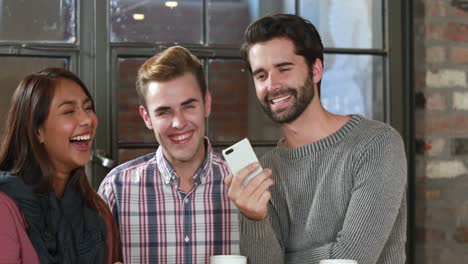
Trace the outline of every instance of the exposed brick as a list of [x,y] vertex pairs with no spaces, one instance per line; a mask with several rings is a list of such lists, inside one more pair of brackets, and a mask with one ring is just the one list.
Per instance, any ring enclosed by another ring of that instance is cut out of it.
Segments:
[[444,39],[453,41],[458,42],[464,42],[468,41],[468,24],[449,23],[445,25],[443,32],[443,37]]
[[453,108],[457,110],[468,110],[468,92],[454,92],[453,95]]
[[468,116],[460,113],[454,113],[449,115],[444,115],[432,114],[424,116],[418,117],[415,120],[416,124],[415,125],[416,135],[438,134],[442,134],[461,135],[466,135],[468,130]]
[[464,226],[459,226],[458,228],[457,226],[454,236],[454,238],[457,242],[462,243],[468,243],[468,227]]
[[416,227],[416,240],[421,241],[437,241],[439,242],[445,240],[445,233],[444,231],[435,229],[418,227],[417,229]]
[[451,46],[450,53],[451,62],[455,64],[468,64],[468,48],[466,47],[454,47],[456,46],[452,47]]
[[457,138],[452,140],[452,155],[468,155],[468,138]]
[[[414,44],[415,48],[416,47],[426,44],[421,40],[424,40],[426,37],[426,26],[423,22],[425,21],[422,19],[418,19],[416,18],[413,20],[414,24],[414,36],[415,40],[417,40]],[[415,49],[414,51],[417,53],[419,51],[421,51],[421,49]]]
[[446,102],[446,96],[440,93],[426,93],[426,109],[430,111],[435,110],[445,110],[446,108],[447,103]]
[[425,193],[425,195],[426,201],[430,201],[439,200],[441,195],[441,191],[439,190],[427,190]]
[[439,179],[454,178],[462,175],[467,173],[468,171],[463,162],[455,160],[450,161],[431,161],[427,163],[426,168],[426,176],[431,179]]
[[438,156],[445,152],[447,144],[447,139],[443,138],[425,139],[422,139],[419,138],[415,139],[415,150],[416,154],[431,156]]
[[[442,188],[441,192],[443,196],[438,199],[427,201],[427,206],[425,214],[426,220],[424,226],[430,227],[455,226],[456,224],[456,220],[454,216],[456,215],[458,210],[451,203],[447,203],[443,198],[447,198],[446,194],[451,191],[446,188]],[[443,231],[448,231],[445,227]]]
[[454,235],[454,239],[460,243],[464,243],[464,244],[468,243],[468,204],[466,200],[460,207],[457,211],[457,223],[456,230]]
[[414,98],[415,105],[417,109],[422,109],[426,108],[426,101],[427,103],[426,97],[424,93],[425,92],[419,91],[415,93],[415,100]]
[[430,24],[425,27],[426,31],[426,38],[434,40],[443,40],[444,38],[445,25],[441,24]]
[[426,52],[427,60],[429,63],[436,64],[440,64],[445,62],[447,57],[445,47],[437,46],[430,46],[432,47],[428,47]]
[[425,9],[424,0],[414,0],[413,2],[414,8],[414,12],[413,12],[414,17],[420,19],[425,17]]
[[434,138],[432,139],[426,139],[426,145],[427,145],[425,154],[426,153],[429,156],[437,156],[443,153],[444,153],[445,150],[447,145],[447,139],[443,138]]
[[429,11],[428,13],[430,16],[437,17],[443,17],[447,16],[448,4],[444,1],[438,0],[440,1],[432,1],[428,2],[427,7]]
[[[468,258],[468,220],[461,224],[458,207],[467,199],[468,179],[468,116],[466,98],[462,98],[468,86],[467,82],[468,74],[466,67],[468,67],[468,12],[463,9],[463,5],[468,6],[467,0],[414,0],[412,16],[414,38],[413,51],[414,66],[413,70],[415,101],[416,109],[415,114],[416,154],[414,158],[414,193],[413,222],[416,226],[414,236],[407,237],[410,242],[413,237],[413,262],[429,264],[466,263]],[[429,73],[427,69],[440,69]]]
[[422,188],[424,187],[423,182],[427,180],[426,177],[425,173],[426,169],[426,161],[423,157],[417,156],[415,158],[415,177],[420,183],[418,186],[416,183],[416,189],[421,188],[421,190],[425,190]]
[[417,138],[416,140],[415,138],[415,144],[414,142],[415,148],[416,155],[417,154],[421,154],[421,155],[425,153],[426,145],[425,141],[422,139]]
[[[459,264],[466,264],[466,260],[468,259],[466,254],[466,250],[463,248],[467,246],[465,245],[464,245],[457,246],[446,246],[438,249],[437,251],[433,253],[437,254],[438,259],[435,261],[428,262],[425,264],[446,264],[450,263]],[[451,242],[445,242],[447,244]]]
[[[468,18],[468,11],[467,9],[463,9],[457,6],[454,6],[452,9],[451,14],[455,17],[457,17]],[[467,6],[468,4],[464,3],[464,6]]]
[[466,77],[466,73],[464,71],[456,70],[427,70],[426,73],[426,83],[428,87],[440,88],[445,87],[467,87]]
[[[414,74],[414,88],[417,89],[424,88],[426,85],[426,74],[425,70],[417,69],[415,69]],[[421,64],[425,65],[425,62],[421,62]]]

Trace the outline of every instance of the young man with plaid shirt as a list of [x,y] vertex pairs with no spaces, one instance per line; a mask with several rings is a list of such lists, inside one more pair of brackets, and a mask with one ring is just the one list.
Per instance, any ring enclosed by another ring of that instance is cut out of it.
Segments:
[[239,240],[237,208],[230,202],[223,181],[229,170],[224,160],[214,153],[209,141],[205,136],[205,120],[210,114],[211,96],[206,87],[202,66],[199,60],[183,47],[177,46],[168,49],[154,56],[145,62],[138,71],[137,90],[140,101],[139,111],[148,129],[152,129],[159,144],[157,151],[127,162],[112,170],[102,182],[98,192],[108,204],[119,225],[121,237],[124,263],[207,263],[211,255],[239,253]]

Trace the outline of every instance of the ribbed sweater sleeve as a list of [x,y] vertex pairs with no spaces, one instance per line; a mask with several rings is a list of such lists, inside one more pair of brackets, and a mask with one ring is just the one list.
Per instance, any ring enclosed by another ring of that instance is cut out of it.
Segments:
[[406,161],[402,139],[396,131],[387,125],[357,116],[353,116],[352,120],[337,132],[324,140],[296,149],[287,149],[280,145],[262,159],[262,166],[272,168],[275,181],[267,220],[256,222],[241,218],[241,252],[249,257],[250,263],[318,263],[320,259],[334,258],[355,259],[360,264],[397,264],[405,262],[406,223]]

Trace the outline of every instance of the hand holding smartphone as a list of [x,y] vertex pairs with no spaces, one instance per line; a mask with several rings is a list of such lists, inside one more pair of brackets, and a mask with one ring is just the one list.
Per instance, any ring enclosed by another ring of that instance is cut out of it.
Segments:
[[[232,174],[234,175],[238,173],[242,169],[251,163],[258,162],[257,157],[248,139],[244,137],[244,139],[231,146],[226,149],[222,150],[222,154],[227,162]],[[250,174],[244,179],[243,184],[246,185],[258,174],[263,170],[260,165],[255,172]]]

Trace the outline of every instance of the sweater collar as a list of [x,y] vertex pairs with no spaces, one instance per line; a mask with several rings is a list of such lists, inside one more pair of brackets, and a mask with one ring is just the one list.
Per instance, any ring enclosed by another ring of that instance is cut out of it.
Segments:
[[337,131],[326,137],[313,143],[307,144],[297,148],[289,148],[285,146],[284,142],[284,138],[280,139],[278,143],[276,148],[278,152],[282,157],[289,158],[297,158],[310,155],[312,154],[331,147],[339,142],[354,128],[362,121],[363,117],[360,115],[351,115],[351,119],[347,122],[339,129]]

